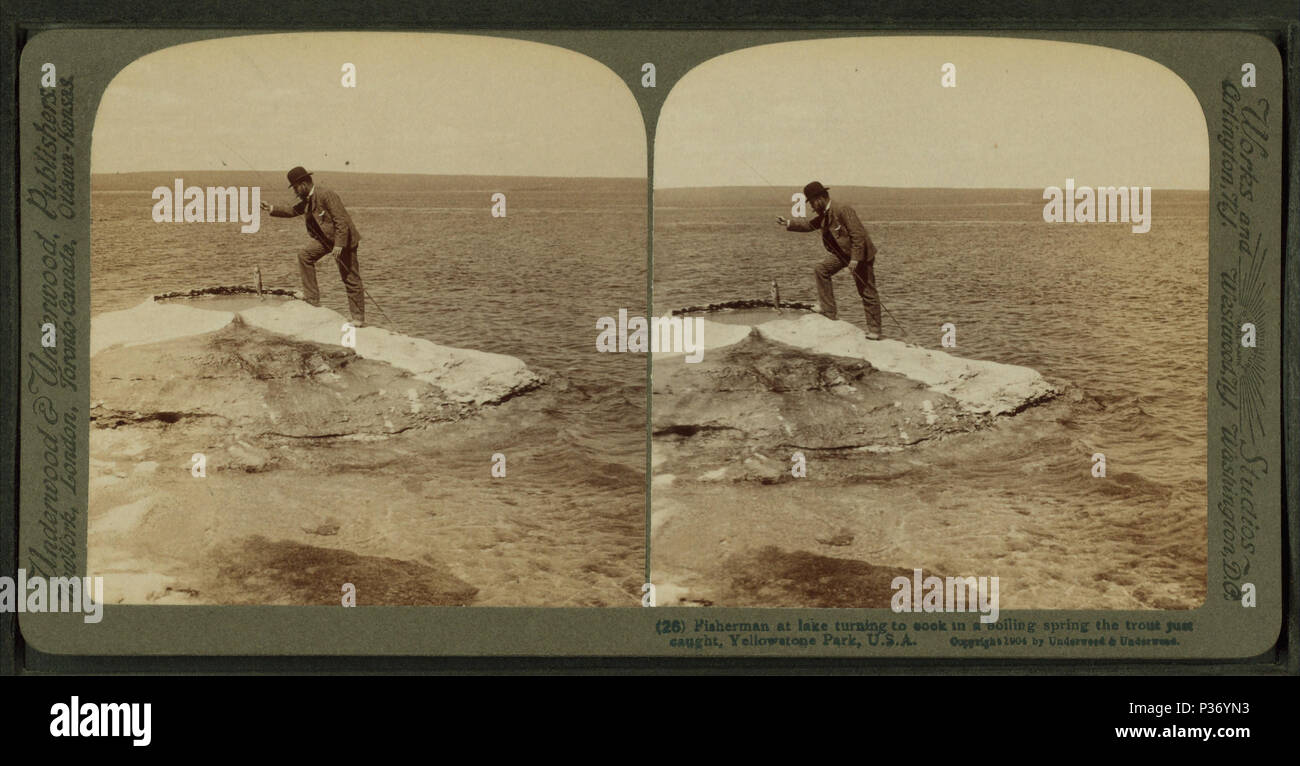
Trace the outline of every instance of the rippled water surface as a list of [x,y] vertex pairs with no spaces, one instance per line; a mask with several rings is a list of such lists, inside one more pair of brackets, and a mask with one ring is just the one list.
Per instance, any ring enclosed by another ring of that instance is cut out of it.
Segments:
[[[524,531],[509,538],[538,539],[539,566],[545,566],[544,545],[565,546],[564,558],[640,585],[644,566],[645,356],[595,353],[596,319],[624,308],[644,314],[646,302],[646,196],[644,179],[507,179],[421,182],[418,178],[319,174],[318,181],[338,192],[361,234],[360,271],[369,294],[368,322],[445,345],[513,355],[549,378],[552,394],[536,398],[541,412],[514,434],[473,446],[528,461],[529,470],[515,484],[518,499],[546,504],[545,516],[570,516],[563,524],[584,533],[544,541],[544,533]],[[153,294],[213,285],[252,284],[258,267],[266,287],[300,288],[295,254],[308,241],[303,220],[262,216],[258,233],[241,234],[237,223],[187,224],[154,223],[151,218],[153,185],[171,185],[170,174],[145,174],[133,179],[99,176],[92,194],[92,314],[132,307]],[[607,593],[533,593],[512,574],[512,582],[476,582],[488,603],[621,603]],[[475,450],[445,449],[427,475],[478,476],[487,458]],[[326,258],[317,264],[323,305],[347,315],[346,295],[335,265]],[[280,205],[294,201],[282,183],[262,186],[264,200]],[[471,511],[482,498],[468,493],[439,501]],[[490,214],[492,193],[507,194],[507,216],[497,219]],[[635,603],[635,587],[626,586],[627,603]]]
[[[1028,424],[985,438],[983,451],[940,465],[919,457],[906,475],[907,494],[890,494],[888,510],[912,528],[892,549],[899,561],[875,561],[911,567],[924,554],[953,568],[1009,563],[1027,578],[1068,582],[1051,595],[1040,590],[1033,606],[1132,605],[1132,601],[1068,590],[1112,578],[1115,571],[1140,569],[1150,590],[1134,598],[1146,606],[1161,602],[1194,607],[1204,595],[1205,555],[1208,205],[1205,193],[1155,191],[1151,232],[1136,235],[1127,224],[1049,224],[1042,222],[1042,203],[1034,192],[942,190],[935,192],[867,190],[853,202],[879,251],[875,269],[887,336],[938,349],[943,323],[956,325],[958,355],[1032,367],[1076,398],[1062,423]],[[656,192],[653,280],[656,310],[767,296],[771,280],[778,280],[783,301],[815,301],[813,267],[825,256],[817,234],[788,233],[773,220],[790,212],[788,193],[749,188],[714,192],[671,190]],[[846,272],[835,277],[839,316],[865,328],[863,311]],[[814,509],[826,505],[828,484],[790,488],[782,503]],[[1092,452],[1105,452],[1109,479],[1093,480],[1088,469]],[[842,490],[864,499],[871,493],[847,484]],[[1007,546],[1007,536],[1025,536],[1025,542]]]
[[[865,520],[879,535],[860,556],[888,566],[922,565],[952,573],[985,573],[993,563],[1008,579],[1004,607],[1195,607],[1205,596],[1207,204],[1204,193],[1156,193],[1151,232],[1135,235],[1127,225],[1045,224],[1034,194],[949,190],[935,197],[877,191],[853,201],[879,250],[875,269],[889,336],[937,348],[943,323],[957,326],[958,355],[1032,367],[1067,390],[1064,419],[1026,418],[947,453],[893,458],[879,470],[905,477],[885,483],[869,477],[710,497],[721,514],[731,501],[805,520]],[[334,184],[361,232],[360,270],[372,297],[368,320],[436,343],[510,354],[550,377],[565,395],[550,398],[518,451],[539,466],[520,495],[570,519],[579,539],[553,540],[577,566],[606,570],[633,603],[644,554],[645,357],[594,353],[596,317],[646,311],[645,192],[643,181],[531,181],[469,188],[370,178],[363,184],[341,176]],[[150,218],[152,184],[118,184],[98,184],[93,194],[92,313],[132,307],[151,294],[218,284],[250,284],[257,266],[267,287],[299,287],[295,255],[307,238],[301,221],[263,217],[257,234],[240,234],[238,224],[155,224]],[[812,267],[824,256],[817,235],[785,233],[773,219],[790,211],[786,193],[752,189],[739,193],[658,193],[655,214],[654,311],[767,295],[775,278],[786,301],[813,301]],[[537,593],[515,598],[528,584],[474,581],[490,603],[621,603],[619,598]],[[346,314],[346,297],[334,266],[320,262],[323,305]],[[862,326],[864,321],[846,274],[835,277],[841,317]],[[437,471],[481,471],[480,456],[441,450]],[[1088,469],[1093,451],[1107,454],[1108,481],[1093,480]],[[491,218],[489,197],[496,190],[508,194],[508,217]],[[700,536],[692,544],[709,560],[723,553]],[[267,201],[290,203],[289,192],[267,186]],[[472,508],[475,496],[442,498]],[[676,504],[704,502],[687,493]]]

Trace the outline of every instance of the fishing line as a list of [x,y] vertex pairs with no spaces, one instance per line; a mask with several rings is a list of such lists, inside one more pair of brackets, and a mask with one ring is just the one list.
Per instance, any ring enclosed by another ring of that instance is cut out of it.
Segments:
[[[880,299],[878,295],[877,299],[881,306],[902,332],[905,340],[909,337],[905,327]],[[847,268],[853,275],[860,286],[865,287],[865,282],[852,267],[851,263]]]
[[355,277],[362,286],[363,294],[373,303],[385,320],[392,328],[396,332],[403,334],[365,287],[360,275],[349,267],[338,255],[334,256],[337,263]]
[[[358,280],[361,285],[364,297],[370,301],[393,330],[400,333],[400,330],[369,292],[359,274],[350,267],[338,256],[334,256],[336,262]],[[265,73],[250,54],[239,58],[253,67],[264,82],[270,82]],[[220,142],[243,160],[245,169],[255,171],[248,159],[240,152],[223,140]],[[259,296],[261,292],[260,261],[256,266]]]
[[[392,329],[400,334],[400,330],[382,308],[382,307],[365,286],[364,282],[358,273],[345,263],[343,261],[340,256],[335,255],[334,258],[340,267],[344,269],[361,283],[364,297],[369,300]],[[260,273],[260,264],[258,270]]]
[[[882,308],[890,317],[903,333],[904,339],[907,339],[909,334],[904,326],[882,300],[877,296],[877,300],[880,304]],[[775,189],[779,188],[770,182],[752,165],[745,158],[741,157],[741,161],[767,185],[771,188]],[[862,287],[866,286],[864,281],[850,265],[849,270],[853,275],[858,284]]]
[[758,170],[742,157],[740,160],[765,182],[770,188],[777,189],[775,185],[770,183]]

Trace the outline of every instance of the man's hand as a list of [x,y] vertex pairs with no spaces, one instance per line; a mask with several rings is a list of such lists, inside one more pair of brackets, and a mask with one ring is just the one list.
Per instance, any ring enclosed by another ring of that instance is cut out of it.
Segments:
[[261,210],[266,211],[270,211],[272,206],[268,203],[263,200],[260,204]]
[[789,222],[787,219],[781,216],[777,216],[776,220],[779,224],[783,226],[787,226]]

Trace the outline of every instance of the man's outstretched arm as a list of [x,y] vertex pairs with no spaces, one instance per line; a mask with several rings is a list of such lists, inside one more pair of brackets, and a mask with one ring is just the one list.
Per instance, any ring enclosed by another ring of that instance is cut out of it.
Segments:
[[782,216],[778,216],[776,220],[780,224],[786,227],[786,231],[803,232],[810,232],[820,228],[820,216],[814,218],[810,220],[801,218],[787,219]]
[[306,207],[306,201],[301,201],[291,207],[280,205],[274,205],[263,202],[262,206],[272,217],[295,217],[303,214]]

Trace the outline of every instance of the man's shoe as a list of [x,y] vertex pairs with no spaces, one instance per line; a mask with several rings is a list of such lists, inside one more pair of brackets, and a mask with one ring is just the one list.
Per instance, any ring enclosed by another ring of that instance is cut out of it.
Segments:
[[367,325],[364,320],[352,320],[351,324],[355,328],[363,328]]

